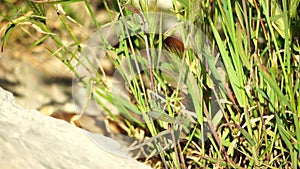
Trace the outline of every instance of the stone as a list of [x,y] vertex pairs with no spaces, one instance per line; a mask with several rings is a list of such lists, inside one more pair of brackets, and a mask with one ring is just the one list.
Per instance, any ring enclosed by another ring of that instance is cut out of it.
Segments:
[[[35,110],[25,110],[14,102],[16,101],[10,92],[6,91],[0,87],[0,168],[13,169],[23,169],[64,168],[89,169],[116,169],[120,168],[125,169],[150,169],[150,167],[145,165],[126,155],[126,153],[118,143],[110,138],[92,133],[76,127],[62,120],[56,119],[42,114]],[[94,140],[97,140],[97,144],[95,144]]]

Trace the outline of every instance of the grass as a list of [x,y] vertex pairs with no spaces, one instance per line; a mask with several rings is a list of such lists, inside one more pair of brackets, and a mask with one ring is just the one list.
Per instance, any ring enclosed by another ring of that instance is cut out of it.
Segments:
[[[83,40],[75,32],[74,23],[80,26],[80,20],[73,20],[63,9],[73,10],[69,5],[78,1],[39,1],[35,2],[27,0],[27,7],[16,11],[18,7],[8,1],[3,2],[14,12],[1,13],[2,21],[7,21],[2,44],[4,50],[12,31],[26,24],[35,29],[30,31],[38,32],[37,40],[33,45],[43,45],[73,72],[82,86],[87,89],[86,106],[92,97],[117,121],[123,121],[129,129],[127,135],[145,143],[135,145],[136,149],[144,149],[145,154],[135,154],[143,160],[157,168],[296,168],[300,168],[300,130],[299,123],[300,115],[299,84],[300,70],[299,61],[300,57],[299,34],[299,0],[284,1],[242,1],[228,0],[211,2],[211,1],[183,0],[173,1],[173,9],[164,11],[185,25],[176,29],[163,30],[163,15],[157,15],[153,18],[148,12],[156,12],[160,10],[156,5],[150,6],[142,3],[134,4],[118,1],[114,4],[103,2],[111,21],[116,21],[116,16],[127,19],[134,14],[136,20],[103,26],[98,23],[95,12],[87,0],[82,0],[97,31],[101,32],[95,36],[102,42],[94,47],[104,51],[114,66],[115,72],[113,78],[119,82],[123,81],[128,91],[126,97],[121,96],[119,92],[115,92],[108,87],[106,74],[98,70],[88,52],[89,48],[85,48]],[[63,28],[61,31],[68,35],[68,43],[54,33],[47,21],[47,15],[45,11],[56,12]],[[113,44],[106,39],[106,34],[101,34],[103,27],[109,26],[119,33],[117,44]],[[116,107],[123,118],[118,118],[102,100],[103,98]],[[77,67],[89,70],[91,76],[83,76]],[[179,41],[169,38],[175,31],[180,34]],[[55,47],[46,45],[46,39],[50,39],[55,43]],[[152,19],[158,19],[154,24],[149,24]],[[167,57],[167,61],[161,61],[162,57]],[[137,137],[143,130],[142,138]],[[159,162],[154,162],[156,158]]]

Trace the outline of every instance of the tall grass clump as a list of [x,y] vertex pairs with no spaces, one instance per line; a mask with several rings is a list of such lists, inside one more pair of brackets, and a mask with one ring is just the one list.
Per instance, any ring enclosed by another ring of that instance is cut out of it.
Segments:
[[[40,34],[33,45],[44,45],[47,50],[73,72],[81,86],[87,89],[86,104],[93,98],[117,123],[123,123],[127,131],[126,135],[144,143],[133,146],[142,150],[133,154],[153,167],[162,168],[300,168],[300,102],[299,98],[300,88],[300,47],[299,43],[300,25],[299,0],[265,1],[261,0],[241,1],[237,0],[209,1],[192,0],[188,1],[182,0],[172,1],[173,6],[172,10],[162,10],[155,4],[149,5],[143,1],[136,3],[129,1],[102,1],[112,23],[100,25],[96,17],[96,12],[87,0],[47,0],[34,1],[26,0],[27,7],[13,13],[6,13],[2,20],[7,20],[2,43],[2,51],[9,41],[9,37],[13,30],[27,24]],[[96,35],[100,41],[96,46],[112,64],[115,74],[107,75],[101,66],[95,64],[82,38],[73,30],[84,21],[70,16],[72,9],[69,5],[76,2],[83,3],[96,31]],[[67,35],[67,42],[51,29],[51,25],[47,24],[47,13],[56,13],[61,25],[61,32]],[[169,14],[185,24],[176,30],[162,28],[164,24],[162,12]],[[103,27],[109,27],[118,33],[116,37],[117,43],[113,43],[103,32]],[[127,93],[126,97],[111,89],[121,81]],[[79,65],[93,76],[82,76],[78,70]],[[109,75],[119,81],[109,86],[107,81]],[[106,103],[115,106],[121,116],[116,115]],[[17,7],[5,0],[5,4],[13,10]],[[149,22],[154,19],[149,12],[156,12],[156,22]],[[51,40],[55,45],[48,46],[45,40]],[[177,38],[172,37],[172,31],[180,34]],[[138,19],[124,22],[124,18],[134,18]]]

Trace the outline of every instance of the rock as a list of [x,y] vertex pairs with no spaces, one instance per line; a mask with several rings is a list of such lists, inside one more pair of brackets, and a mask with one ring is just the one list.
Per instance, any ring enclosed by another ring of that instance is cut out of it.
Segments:
[[[139,162],[132,158],[126,156],[126,154],[120,150],[119,144],[115,141],[103,136],[93,134],[71,125],[67,122],[43,115],[39,112],[35,110],[25,110],[16,104],[13,95],[0,87],[0,162],[0,168],[13,169],[29,169],[33,168],[37,169],[44,168],[56,168],[99,169],[103,168],[108,169],[115,169],[119,168],[126,169],[148,169],[151,168]],[[97,145],[89,138],[92,134],[92,137],[97,137]]]

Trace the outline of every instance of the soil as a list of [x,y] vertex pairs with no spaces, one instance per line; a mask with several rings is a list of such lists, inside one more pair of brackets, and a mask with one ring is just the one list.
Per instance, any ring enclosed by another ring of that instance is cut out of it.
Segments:
[[[2,52],[0,52],[0,87],[1,87],[13,93],[17,103],[26,109],[38,109],[41,113],[65,120],[70,122],[73,116],[77,114],[73,101],[72,94],[72,84],[73,72],[58,59],[51,54],[47,49],[49,47],[56,50],[55,45],[50,38],[39,45],[33,46],[36,41],[44,35],[29,24],[20,24],[15,27],[10,36],[7,44]],[[74,23],[71,19],[67,21],[75,35],[78,39],[84,43],[94,31],[95,27],[90,18],[83,2],[65,5],[63,5],[67,16],[76,19],[79,23]],[[63,42],[67,43],[71,41],[70,37],[60,21],[56,12],[53,8],[45,6],[47,19],[46,22],[50,28]],[[101,25],[110,20],[103,6],[96,4],[101,4],[99,0],[93,1],[92,5],[96,12],[96,17]],[[0,18],[0,32],[1,44],[6,29],[9,22]],[[85,127],[85,122],[94,124],[94,117],[84,117],[85,120],[79,122]],[[99,125],[89,125],[88,130],[102,132]],[[12,3],[21,8],[25,5],[17,1]],[[73,9],[68,11],[68,9]]]

